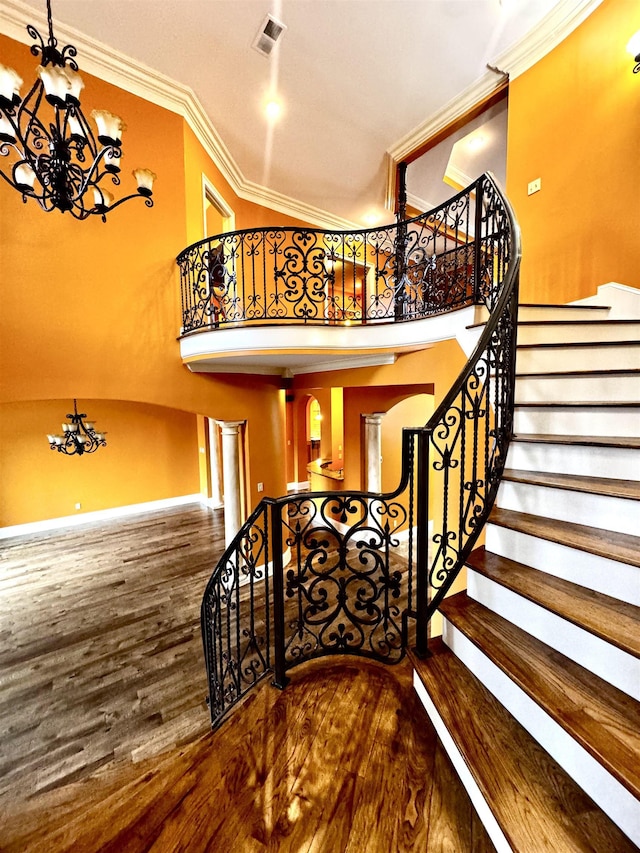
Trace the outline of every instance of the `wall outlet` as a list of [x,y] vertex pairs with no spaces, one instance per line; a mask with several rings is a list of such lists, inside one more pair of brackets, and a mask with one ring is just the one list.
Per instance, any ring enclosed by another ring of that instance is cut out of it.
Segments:
[[75,510],[80,510],[82,505],[78,502],[79,503],[75,503]]
[[264,486],[263,482],[258,482],[257,485],[257,490],[259,493],[263,492],[264,488]]
[[531,195],[541,190],[541,178],[538,178],[528,183],[528,195]]

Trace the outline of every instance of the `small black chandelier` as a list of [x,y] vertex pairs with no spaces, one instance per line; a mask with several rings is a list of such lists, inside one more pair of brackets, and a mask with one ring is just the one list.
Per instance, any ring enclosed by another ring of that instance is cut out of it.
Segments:
[[74,398],[74,412],[66,415],[70,422],[62,424],[63,435],[48,434],[47,438],[51,448],[67,455],[81,455],[94,452],[100,447],[106,447],[105,433],[97,432],[93,423],[84,421],[86,414],[77,412],[77,402]]
[[114,195],[102,186],[103,179],[110,177],[113,184],[120,184],[121,132],[126,128],[120,118],[104,110],[94,110],[91,115],[97,126],[97,139],[80,107],[80,92],[84,85],[75,60],[77,49],[70,44],[59,50],[54,36],[50,0],[46,0],[49,32],[47,44],[32,24],[26,30],[38,43],[32,45],[30,53],[41,58],[37,79],[23,100],[18,92],[23,82],[15,70],[0,65],[0,156],[14,155],[6,172],[0,167],[0,175],[21,194],[24,202],[33,197],[45,211],[69,211],[75,218],[83,220],[92,215],[100,215],[105,222],[107,213],[131,198],[144,197],[146,206],[153,207],[152,188],[156,175],[148,169],[135,169],[133,174],[137,182],[137,192],[115,201]]

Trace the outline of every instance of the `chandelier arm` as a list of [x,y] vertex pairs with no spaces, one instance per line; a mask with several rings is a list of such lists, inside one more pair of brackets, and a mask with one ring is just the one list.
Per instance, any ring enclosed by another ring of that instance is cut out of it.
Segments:
[[[23,157],[32,165],[26,152],[30,150],[29,136],[33,138],[33,147],[38,151],[43,149],[43,140],[49,140],[46,127],[37,114],[41,104],[44,88],[41,81],[37,80],[18,108],[16,119],[17,135],[24,149]],[[22,127],[24,115],[28,116],[23,132]],[[30,100],[35,97],[35,103],[31,107]]]
[[[136,192],[122,198],[110,205],[107,212],[110,212],[117,207],[129,200],[136,198],[140,198],[144,199],[145,205],[148,207],[153,207],[154,205],[153,199],[149,196],[144,195],[140,192]],[[93,211],[91,212],[101,213],[101,211]]]

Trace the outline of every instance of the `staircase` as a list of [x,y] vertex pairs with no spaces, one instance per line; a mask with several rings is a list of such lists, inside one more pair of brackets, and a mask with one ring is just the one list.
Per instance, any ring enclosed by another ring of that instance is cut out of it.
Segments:
[[430,641],[431,657],[414,661],[416,689],[498,852],[577,851],[620,853],[640,846],[640,535],[640,320],[616,319],[620,312],[599,305],[519,306],[515,433],[497,501],[486,529],[486,546],[473,552],[467,564],[468,590],[443,601],[443,638]]

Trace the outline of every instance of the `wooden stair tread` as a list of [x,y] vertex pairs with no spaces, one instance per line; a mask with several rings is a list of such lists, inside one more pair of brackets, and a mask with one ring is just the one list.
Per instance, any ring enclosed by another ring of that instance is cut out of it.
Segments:
[[[573,311],[577,310],[587,312],[606,312],[610,311],[610,306],[582,306],[562,304],[546,305],[548,304],[521,303],[518,308],[539,308],[555,310],[569,310]],[[625,319],[621,321],[611,320],[605,318],[599,319],[561,320],[541,320],[537,321],[533,320],[528,321],[524,320],[518,321],[518,325],[549,325],[566,323],[573,324],[582,324],[589,323],[595,325],[602,322],[614,323],[619,322],[640,322],[640,320],[629,320]],[[469,330],[485,326],[487,321],[483,320],[466,326]]]
[[517,371],[516,378],[553,378],[557,377],[578,378],[593,376],[608,376],[612,377],[623,376],[636,376],[640,377],[640,369],[634,368],[626,368],[622,369],[600,369],[570,370],[527,372],[521,373]]
[[517,350],[536,349],[534,348],[543,349],[574,348],[607,347],[613,347],[617,346],[621,347],[636,346],[640,345],[640,341],[633,339],[628,340],[600,341],[586,341],[541,342],[522,344],[517,344]]
[[515,408],[560,408],[564,409],[571,408],[636,408],[640,407],[640,401],[636,400],[604,401],[597,401],[593,400],[579,401],[570,400],[568,401],[555,401],[543,402],[539,401],[525,402],[515,402]]
[[584,319],[579,319],[536,320],[518,320],[518,326],[554,326],[567,325],[583,327],[622,326],[636,324],[640,323],[640,319],[631,319],[627,318],[617,319],[602,318],[598,319]]
[[640,797],[640,704],[625,693],[469,597],[463,592],[444,600],[440,608],[442,614],[608,771],[636,797]]
[[611,597],[487,551],[484,546],[475,550],[467,560],[467,566],[493,581],[537,604],[636,657],[640,658],[640,608]]
[[637,848],[587,796],[451,651],[438,638],[430,642],[432,656],[424,660],[412,658],[415,669],[436,707],[511,847],[519,853],[574,853],[578,851],[610,850],[619,853],[630,853]]
[[573,523],[550,519],[527,513],[523,513],[494,506],[489,516],[489,522],[504,527],[526,534],[630,565],[640,567],[640,537]]
[[504,469],[503,480],[511,482],[562,489],[597,495],[621,498],[632,500],[640,500],[640,483],[635,481],[570,474],[549,473],[514,469]]
[[517,442],[542,443],[587,446],[612,447],[640,449],[640,437],[634,437],[565,435],[523,433],[518,433],[513,436],[512,441]]
[[592,311],[607,311],[611,310],[611,306],[590,305],[581,305],[558,303],[519,303],[519,308],[534,308],[557,309],[567,309],[583,311],[587,312]]

